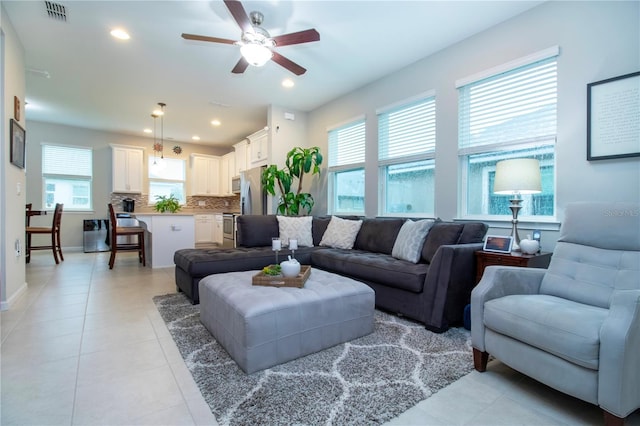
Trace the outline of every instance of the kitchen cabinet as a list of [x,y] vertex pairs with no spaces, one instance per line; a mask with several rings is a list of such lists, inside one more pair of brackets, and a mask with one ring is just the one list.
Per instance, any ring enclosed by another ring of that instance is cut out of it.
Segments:
[[248,140],[245,140],[233,145],[235,153],[234,164],[234,171],[233,176],[239,176],[241,172],[242,172],[248,169],[247,165],[248,163],[247,159],[248,155]]
[[152,268],[159,268],[174,267],[174,254],[176,250],[191,248],[195,248],[194,238],[195,234],[195,229],[194,216],[186,214],[166,214],[154,213],[150,214],[136,214],[135,216],[147,230],[145,244],[147,262],[151,263]]
[[143,171],[143,158],[144,148],[115,145],[111,144],[112,154],[112,192],[125,193],[142,193]]
[[216,156],[211,156],[199,154],[192,154],[192,170],[191,191],[191,195],[196,196],[216,196],[220,194],[220,158]]
[[249,143],[250,156],[251,168],[262,165],[266,165],[268,161],[268,134],[266,130],[262,130],[255,133],[248,137],[250,144]]
[[220,195],[232,195],[231,184],[231,179],[234,174],[235,165],[234,158],[235,154],[233,152],[223,155],[221,159],[220,176]]
[[223,241],[223,215],[221,214],[215,214],[214,217],[213,241],[213,242],[218,244],[222,247]]
[[214,242],[214,228],[215,224],[213,215],[200,214],[194,215],[195,229],[195,243],[210,243]]

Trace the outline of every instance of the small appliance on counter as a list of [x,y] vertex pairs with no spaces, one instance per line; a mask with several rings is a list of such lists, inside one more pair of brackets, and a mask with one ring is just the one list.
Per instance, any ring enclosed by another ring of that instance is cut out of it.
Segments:
[[130,198],[126,198],[121,202],[123,203],[122,207],[124,212],[134,212],[135,204],[135,200],[134,200]]

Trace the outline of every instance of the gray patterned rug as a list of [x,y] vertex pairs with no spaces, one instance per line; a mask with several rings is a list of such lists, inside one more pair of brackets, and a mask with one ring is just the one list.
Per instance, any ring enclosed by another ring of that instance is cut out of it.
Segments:
[[375,329],[372,334],[251,375],[246,375],[213,338],[199,320],[199,305],[193,306],[182,293],[154,297],[154,301],[196,382],[220,425],[378,425],[390,420],[471,371],[472,367],[471,345],[469,332],[462,328],[454,328],[443,334],[431,333],[419,324],[378,311],[375,316]]

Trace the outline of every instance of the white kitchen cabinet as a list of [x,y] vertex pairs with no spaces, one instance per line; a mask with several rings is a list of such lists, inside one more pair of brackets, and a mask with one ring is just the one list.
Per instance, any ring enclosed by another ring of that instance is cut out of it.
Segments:
[[235,166],[234,161],[234,152],[223,155],[221,159],[220,176],[220,195],[232,195],[231,184],[231,179],[234,174],[234,170]]
[[143,171],[143,158],[144,148],[116,145],[112,145],[112,192],[125,193],[142,193]]
[[248,137],[250,142],[249,146],[251,167],[254,167],[262,165],[266,165],[268,161],[268,134],[266,130],[262,130],[255,133]]
[[223,244],[223,215],[221,214],[216,214],[215,213],[214,218],[213,243],[214,242],[218,244],[221,245]]
[[247,165],[248,163],[247,159],[248,155],[248,140],[245,140],[233,145],[235,153],[234,164],[235,162],[234,172],[233,176],[239,176],[241,172],[242,172],[248,169]]
[[214,215],[209,215],[203,214],[201,215],[194,215],[195,229],[195,243],[210,243],[214,242],[214,232],[215,226],[214,219]]
[[147,261],[151,263],[152,268],[159,268],[174,267],[174,252],[181,249],[195,248],[194,238],[195,232],[194,216],[185,214],[154,214],[136,214],[135,216],[147,230],[145,245]]
[[192,154],[192,170],[191,195],[196,196],[216,196],[220,194],[220,158],[216,156],[211,156],[199,154]]

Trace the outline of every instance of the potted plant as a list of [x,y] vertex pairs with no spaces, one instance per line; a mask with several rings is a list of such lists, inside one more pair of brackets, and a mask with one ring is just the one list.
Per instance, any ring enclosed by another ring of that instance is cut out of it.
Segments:
[[155,196],[157,201],[155,204],[155,210],[162,213],[169,211],[170,213],[174,213],[178,211],[181,207],[178,199],[172,194],[168,196],[164,196],[160,195]]
[[[276,196],[276,184],[280,194],[279,202],[277,210],[279,214],[292,215],[300,215],[305,211],[309,215],[315,202],[311,193],[302,192],[303,179],[306,174],[310,173],[312,176],[320,173],[320,165],[322,164],[323,158],[318,147],[306,148],[296,147],[287,153],[285,165],[281,170],[275,165],[271,165],[266,168],[262,175],[262,183],[267,192],[273,196]],[[294,184],[297,178],[297,185]]]

